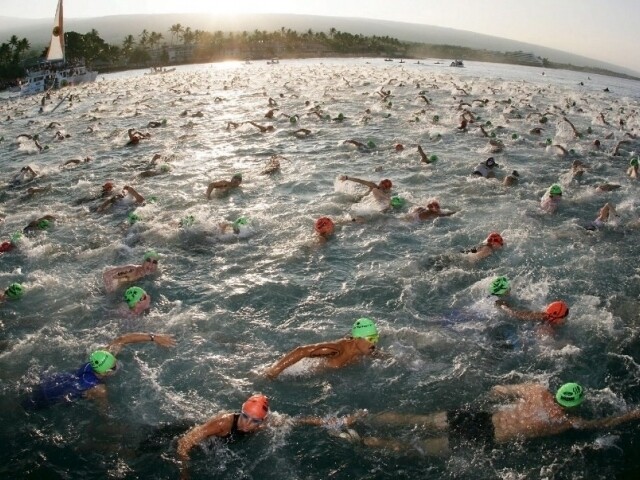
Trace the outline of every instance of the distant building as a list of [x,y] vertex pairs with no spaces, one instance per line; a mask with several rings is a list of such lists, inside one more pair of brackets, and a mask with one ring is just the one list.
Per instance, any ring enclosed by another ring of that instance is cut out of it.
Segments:
[[526,65],[542,66],[543,62],[541,58],[536,56],[532,53],[528,53],[521,51],[516,51],[512,52],[505,52],[505,57],[509,60],[513,61],[514,63]]

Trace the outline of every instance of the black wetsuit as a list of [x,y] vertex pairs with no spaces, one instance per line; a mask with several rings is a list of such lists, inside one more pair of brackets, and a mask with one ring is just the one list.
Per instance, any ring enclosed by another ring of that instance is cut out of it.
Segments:
[[453,445],[466,441],[470,441],[477,444],[492,445],[495,441],[495,437],[494,426],[492,420],[492,414],[475,409],[469,408],[447,411],[447,420],[449,427],[449,441]]

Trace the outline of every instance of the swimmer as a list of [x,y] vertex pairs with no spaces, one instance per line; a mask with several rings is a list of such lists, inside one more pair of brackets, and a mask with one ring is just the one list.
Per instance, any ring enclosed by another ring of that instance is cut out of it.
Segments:
[[161,120],[163,121],[150,121],[147,126],[149,128],[158,128],[164,126],[166,126],[167,122],[166,119]]
[[157,272],[159,256],[154,250],[148,250],[143,257],[143,261],[141,265],[127,265],[108,269],[103,272],[103,281],[107,292],[113,292],[122,285],[134,282],[146,276],[151,275]]
[[89,156],[82,159],[72,159],[67,161],[62,165],[60,167],[61,169],[67,166],[72,165],[77,165],[81,163],[87,163],[93,160],[93,158]]
[[376,146],[374,142],[372,141],[368,141],[367,144],[351,139],[343,141],[343,144],[350,144],[355,146],[359,149],[366,150],[370,150],[375,148]]
[[12,251],[13,249],[17,247],[22,235],[20,232],[13,233],[8,241],[3,241],[0,245],[0,254]]
[[421,158],[421,162],[424,163],[429,164],[434,163],[438,160],[437,156],[433,154],[429,156],[424,152],[420,144],[417,146],[418,153],[419,153]]
[[586,170],[586,169],[590,167],[582,162],[583,161],[578,160],[574,160],[572,163],[571,169],[569,173],[572,177],[573,178],[582,178],[583,175]]
[[314,226],[314,231],[317,236],[318,242],[322,244],[326,243],[333,234],[335,229],[335,224],[331,218],[327,217],[320,217],[315,221]]
[[142,204],[145,202],[145,198],[141,195],[134,189],[126,184],[120,194],[117,194],[108,199],[99,206],[95,211],[99,213],[103,213],[113,206],[117,202],[124,199],[129,195],[134,198],[136,204]]
[[503,181],[503,185],[506,186],[514,186],[518,184],[520,175],[519,174],[516,170],[513,170],[511,174],[506,176]]
[[543,210],[548,213],[555,213],[559,206],[562,199],[562,190],[561,186],[557,184],[552,184],[549,188],[545,193],[541,199],[540,205]]
[[28,165],[21,168],[19,172],[15,174],[13,178],[9,183],[13,186],[18,186],[29,182],[35,178],[39,174]]
[[633,179],[637,179],[638,177],[639,161],[639,157],[637,156],[633,156],[635,157],[632,157],[629,163],[629,167],[627,171],[627,175],[631,178]]
[[570,126],[572,130],[575,137],[580,137],[581,135],[571,121],[570,121],[564,116],[563,115],[562,120],[565,122]]
[[480,163],[474,168],[473,175],[482,177],[487,178],[495,178],[495,173],[493,169],[500,166],[496,164],[496,163],[493,157],[489,157],[486,161]]
[[426,208],[422,207],[417,207],[412,210],[405,218],[410,221],[421,221],[430,220],[441,217],[447,217],[452,215],[456,213],[456,211],[443,212],[438,201],[432,198],[427,204]]
[[618,141],[614,148],[613,153],[612,151],[612,156],[619,156],[621,155],[620,151],[620,147],[623,145],[629,144],[632,142],[628,140],[621,140],[619,141]]
[[206,194],[207,199],[211,199],[211,194],[214,189],[217,189],[220,194],[224,194],[228,193],[231,189],[236,188],[240,186],[242,182],[242,174],[237,173],[232,176],[230,181],[222,180],[211,182],[208,186]]
[[464,250],[461,252],[466,254],[469,261],[476,262],[488,257],[504,246],[504,241],[501,235],[496,232],[491,232],[485,240],[479,247],[475,247],[468,250]]
[[[578,383],[564,383],[554,394],[545,386],[535,383],[525,383],[513,385],[496,385],[490,391],[490,398],[495,400],[504,399],[512,400],[508,406],[502,406],[492,411],[482,411],[469,405],[453,410],[421,415],[400,414],[389,412],[368,416],[371,424],[408,426],[415,425],[435,434],[439,433],[443,436],[430,438],[420,442],[420,450],[426,454],[440,456],[450,454],[451,448],[462,443],[470,442],[491,447],[500,444],[556,435],[571,430],[609,429],[626,422],[640,419],[640,409],[633,409],[623,414],[599,419],[587,420],[574,414],[575,409],[584,402],[584,390]],[[365,437],[360,440],[365,445],[377,448],[384,448],[400,452],[413,447],[398,440]]]
[[550,325],[556,326],[561,325],[569,314],[569,306],[563,301],[555,301],[546,306],[545,311],[539,311],[517,310],[513,308],[503,298],[495,301],[495,304],[510,315],[519,319],[545,322]]
[[43,231],[47,229],[51,226],[51,222],[55,221],[56,217],[49,215],[44,216],[32,221],[23,229],[23,233],[28,234],[33,233],[37,231]]
[[240,217],[233,222],[222,222],[218,223],[219,233],[223,235],[227,234],[228,231],[238,236],[241,232],[240,227],[247,225],[249,220],[245,217]]
[[151,134],[147,133],[144,133],[140,132],[133,128],[128,129],[129,143],[128,141],[127,145],[136,145],[141,141],[139,140],[147,139],[151,138]]
[[312,134],[311,130],[303,128],[302,128],[293,132],[293,136],[294,135],[299,138],[304,138]]
[[350,336],[333,342],[327,342],[297,347],[279,360],[266,370],[266,376],[271,379],[275,379],[282,371],[305,358],[318,358],[323,360],[321,367],[334,369],[343,367],[363,356],[369,356],[374,353],[379,339],[379,332],[374,322],[368,318],[360,318],[353,325]]
[[133,315],[139,315],[150,307],[151,297],[142,288],[135,286],[127,288],[124,294],[124,299],[127,305],[129,313]]
[[273,132],[275,129],[275,127],[271,125],[265,126],[267,127],[257,124],[258,123],[251,121],[247,121],[249,122],[243,122],[249,124],[259,129],[261,133]]
[[21,298],[24,294],[24,287],[19,283],[12,283],[3,291],[5,292],[0,292],[0,303],[1,303],[7,300],[17,300]]
[[92,352],[87,361],[76,372],[64,372],[56,373],[45,378],[41,382],[22,403],[23,407],[27,410],[36,410],[46,408],[55,404],[66,403],[80,399],[85,398],[97,401],[102,408],[108,408],[107,391],[105,381],[118,370],[118,364],[115,356],[120,352],[123,346],[134,343],[151,342],[163,347],[175,347],[175,341],[172,336],[163,334],[145,333],[136,332],[123,335],[115,339],[105,347]]
[[603,227],[608,223],[610,216],[617,216],[616,210],[614,205],[608,202],[599,210],[599,213],[596,219],[584,227],[588,230],[596,230]]
[[139,177],[143,178],[147,178],[165,174],[171,171],[171,167],[166,164],[162,164],[164,165],[160,165],[160,168],[155,170],[146,170],[140,173]]
[[236,441],[240,438],[260,431],[267,427],[277,427],[285,424],[319,426],[325,426],[331,428],[344,425],[351,425],[358,416],[354,415],[338,418],[302,417],[290,417],[285,415],[269,416],[269,398],[261,394],[254,394],[243,403],[239,412],[223,412],[219,413],[204,423],[190,429],[180,437],[177,443],[177,456],[181,463],[181,479],[188,478],[187,471],[190,451],[198,444],[209,438],[214,437],[228,444]]
[[602,192],[609,192],[617,190],[621,188],[621,185],[617,184],[605,183],[601,184],[600,184],[596,187],[596,191],[601,193]]
[[113,182],[107,181],[109,182],[105,182],[101,188],[101,190],[98,194],[91,197],[85,197],[74,201],[74,205],[78,205],[100,199],[105,198],[112,194],[113,190],[114,190],[115,186]]
[[261,172],[261,175],[269,175],[280,172],[281,165],[279,159],[288,160],[284,157],[279,155],[273,155],[267,163]]
[[361,184],[370,188],[366,195],[370,194],[379,202],[389,205],[391,197],[392,182],[388,179],[384,179],[377,184],[373,182],[368,181],[353,177],[349,177],[345,175],[341,175],[339,178],[340,181],[350,181]]

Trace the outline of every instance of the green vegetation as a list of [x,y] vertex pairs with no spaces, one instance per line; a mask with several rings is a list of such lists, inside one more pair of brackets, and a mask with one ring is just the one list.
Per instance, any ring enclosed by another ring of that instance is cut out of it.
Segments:
[[[137,68],[238,59],[301,58],[343,56],[360,56],[414,58],[430,57],[435,58],[473,60],[567,69],[635,79],[630,76],[602,69],[553,63],[545,59],[521,52],[501,52],[482,50],[450,45],[436,45],[405,42],[386,36],[367,36],[338,31],[333,27],[327,32],[315,32],[310,29],[302,33],[284,27],[272,32],[256,30],[252,32],[207,32],[183,26],[179,23],[174,25],[165,33],[143,30],[138,36],[128,35],[123,39],[121,45],[109,45],[101,38],[95,29],[83,35],[76,32],[65,32],[67,62],[84,61],[88,67],[104,72]],[[27,39],[19,40],[14,34],[8,42],[0,44],[0,88],[8,86],[25,74],[25,68],[37,62],[37,54],[30,52],[30,45]]]

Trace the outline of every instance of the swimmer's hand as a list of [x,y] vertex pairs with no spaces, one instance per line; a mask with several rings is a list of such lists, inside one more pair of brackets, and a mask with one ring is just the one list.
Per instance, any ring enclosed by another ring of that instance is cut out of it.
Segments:
[[349,178],[345,175],[341,175],[337,178],[341,181],[345,181]]
[[176,342],[174,337],[170,335],[164,334],[154,334],[153,338],[153,342],[158,344],[158,345],[169,348],[170,347],[174,347],[176,346]]

